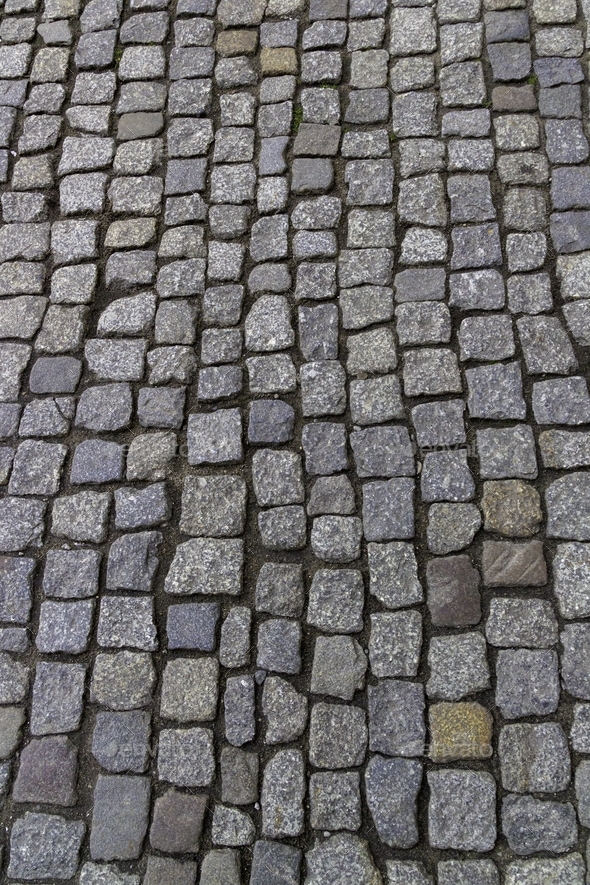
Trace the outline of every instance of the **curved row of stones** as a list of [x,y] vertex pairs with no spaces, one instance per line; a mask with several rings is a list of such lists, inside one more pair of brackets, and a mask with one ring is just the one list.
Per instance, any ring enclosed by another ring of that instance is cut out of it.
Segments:
[[3,869],[8,881],[74,881],[84,885],[424,885],[584,885],[590,794],[590,547],[590,403],[585,374],[590,334],[590,188],[584,18],[573,0],[449,0],[124,0],[3,0],[0,24],[0,339],[0,622],[0,783],[3,805]]

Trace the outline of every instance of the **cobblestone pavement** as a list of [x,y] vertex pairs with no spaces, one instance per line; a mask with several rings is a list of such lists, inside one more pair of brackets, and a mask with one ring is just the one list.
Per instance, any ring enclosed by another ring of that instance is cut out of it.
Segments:
[[573,0],[348,0],[0,0],[0,483],[0,829],[2,881],[121,885],[585,885],[590,793],[590,401],[586,378],[590,340],[590,190],[584,9]]

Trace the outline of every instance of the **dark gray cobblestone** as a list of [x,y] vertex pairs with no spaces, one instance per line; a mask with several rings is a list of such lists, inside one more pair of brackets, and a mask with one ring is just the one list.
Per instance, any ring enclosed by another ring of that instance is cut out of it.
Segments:
[[588,350],[590,343],[590,195],[586,0],[106,0],[0,0],[0,879],[99,885],[584,885],[590,812],[590,522]]

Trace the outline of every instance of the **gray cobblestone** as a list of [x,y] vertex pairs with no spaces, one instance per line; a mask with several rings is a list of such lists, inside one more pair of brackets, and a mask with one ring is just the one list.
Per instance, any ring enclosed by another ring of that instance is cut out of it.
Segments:
[[71,878],[74,874],[78,864],[79,852],[86,828],[82,821],[70,821],[58,815],[28,812],[16,821],[11,836],[11,857],[8,875],[27,878],[31,878],[40,874],[46,878],[54,877]]
[[[580,885],[585,875],[576,821],[589,823],[586,764],[570,754],[588,751],[588,569],[590,413],[584,358],[590,335],[588,142],[583,127],[585,9],[568,0],[407,0],[218,0],[132,0],[125,10],[117,0],[5,0],[0,16],[0,176],[3,186],[0,232],[0,480],[6,492],[0,506],[0,825],[6,832],[5,878],[71,880],[90,885],[240,885],[300,885],[428,885],[537,885],[538,880]],[[427,811],[421,805],[423,753],[440,767],[428,773]],[[412,855],[385,859],[383,846]]]

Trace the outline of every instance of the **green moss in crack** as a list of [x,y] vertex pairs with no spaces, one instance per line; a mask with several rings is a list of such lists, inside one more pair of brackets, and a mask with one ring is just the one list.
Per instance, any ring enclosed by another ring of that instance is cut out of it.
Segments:
[[292,132],[296,135],[298,131],[302,121],[303,117],[303,110],[301,106],[296,106],[294,110],[293,115]]

